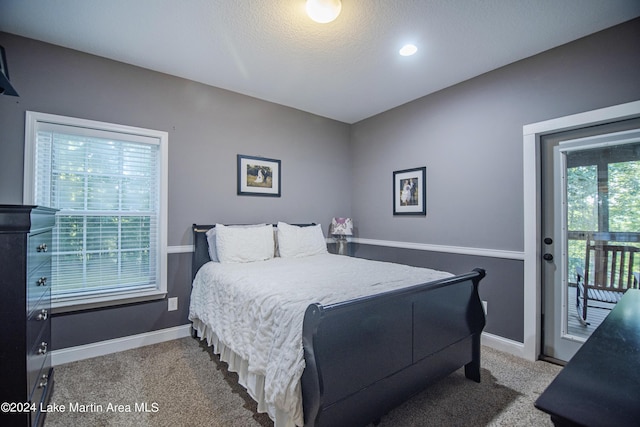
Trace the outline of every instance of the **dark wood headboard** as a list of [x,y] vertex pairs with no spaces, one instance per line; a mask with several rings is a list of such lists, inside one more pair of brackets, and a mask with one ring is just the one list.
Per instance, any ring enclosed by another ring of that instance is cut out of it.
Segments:
[[[193,224],[192,227],[193,234],[194,250],[192,258],[192,281],[197,272],[201,267],[201,266],[210,261],[208,250],[208,245],[206,233],[210,229],[215,227],[215,225],[207,225]],[[307,223],[305,224],[291,224],[304,227],[317,225],[315,223]],[[277,223],[272,225],[276,227]]]
[[192,227],[194,247],[194,250],[192,258],[192,280],[194,279],[196,274],[200,267],[210,260],[208,249],[208,245],[206,233],[208,230],[215,227],[215,225],[203,225],[193,224]]

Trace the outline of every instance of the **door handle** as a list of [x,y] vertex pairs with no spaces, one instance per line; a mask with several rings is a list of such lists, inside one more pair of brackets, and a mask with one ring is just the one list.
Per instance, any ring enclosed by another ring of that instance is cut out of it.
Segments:
[[547,261],[552,261],[553,259],[553,255],[549,253],[545,253],[543,256],[543,259]]

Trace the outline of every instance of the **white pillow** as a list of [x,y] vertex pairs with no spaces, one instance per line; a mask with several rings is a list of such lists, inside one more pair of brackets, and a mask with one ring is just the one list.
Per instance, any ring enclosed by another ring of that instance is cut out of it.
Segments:
[[216,245],[216,228],[212,226],[206,233],[207,242],[208,246],[208,251],[210,259],[215,262],[220,262],[217,256]]
[[217,257],[221,263],[236,263],[260,261],[270,259],[274,257],[274,248],[273,227],[267,224],[263,225],[238,227],[228,226],[220,224],[216,224],[216,231],[215,236]]
[[279,253],[281,258],[302,257],[327,253],[327,249],[326,240],[323,234],[320,224],[304,227],[294,226],[280,221],[277,226],[278,230],[278,247]]
[[[208,249],[208,253],[211,261],[220,262],[217,255],[216,244],[216,227],[214,226],[209,229],[205,234],[206,234]],[[261,227],[265,226],[267,224],[264,223],[260,224],[238,225],[226,225],[226,227],[244,228]],[[275,234],[275,227],[272,227]],[[275,235],[274,237],[274,247],[275,245]]]

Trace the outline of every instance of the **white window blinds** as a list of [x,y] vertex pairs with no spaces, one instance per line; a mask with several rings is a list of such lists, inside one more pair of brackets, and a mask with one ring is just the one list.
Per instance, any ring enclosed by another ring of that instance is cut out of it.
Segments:
[[32,134],[35,139],[33,192],[35,204],[53,207],[59,209],[53,234],[52,267],[52,297],[54,301],[75,300],[159,289],[161,216],[161,139],[151,136],[71,125],[38,121]]

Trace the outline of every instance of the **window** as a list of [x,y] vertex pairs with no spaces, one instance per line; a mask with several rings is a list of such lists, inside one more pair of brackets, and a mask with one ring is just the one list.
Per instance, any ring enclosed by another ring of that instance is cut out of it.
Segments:
[[640,143],[634,141],[625,143],[597,145],[593,148],[588,147],[567,152],[567,163],[566,176],[567,182],[566,209],[568,233],[568,271],[572,272],[585,267],[585,240],[588,233],[599,233],[598,240],[613,239],[609,242],[625,242],[635,247],[640,231],[640,218],[637,214],[640,204]]
[[164,132],[27,111],[25,151],[25,203],[47,206],[58,209],[52,244],[52,299],[54,308],[64,307],[68,309],[107,305],[163,297],[166,292],[166,176],[168,134]]

